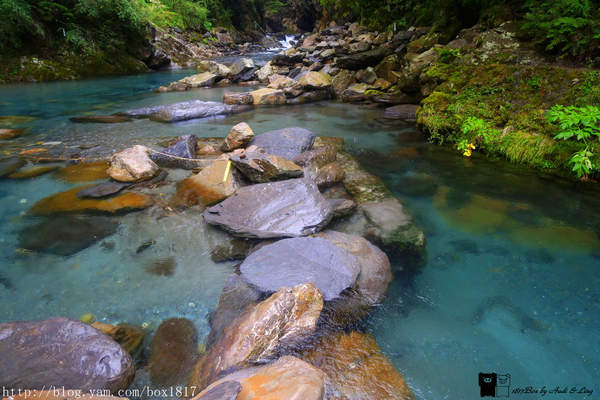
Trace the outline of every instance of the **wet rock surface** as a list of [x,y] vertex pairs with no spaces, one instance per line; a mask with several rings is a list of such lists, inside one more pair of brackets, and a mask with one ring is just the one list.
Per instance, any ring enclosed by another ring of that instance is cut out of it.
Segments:
[[100,198],[109,196],[115,194],[128,187],[132,184],[122,182],[108,181],[92,186],[87,187],[77,192],[77,197],[81,199],[90,198]]
[[177,189],[174,200],[176,205],[181,205],[190,206],[198,204],[203,205],[210,205],[225,199],[233,194],[241,185],[240,181],[236,173],[229,160],[214,160],[209,166],[198,173],[187,178],[179,183]]
[[332,217],[333,211],[330,204],[320,193],[315,183],[307,179],[289,179],[291,180],[254,185],[240,188],[229,198],[217,205],[207,209],[203,214],[206,221],[210,224],[219,226],[236,236],[255,238],[268,238],[304,236],[317,232],[327,225]]
[[247,178],[252,182],[261,183],[272,181],[301,177],[303,174],[303,170],[293,162],[284,158],[274,155],[266,153],[263,149],[257,148],[250,148],[238,154],[233,154],[230,159],[234,166]]
[[97,330],[83,323],[62,318],[55,318],[37,322],[16,322],[0,324],[0,351],[3,355],[0,359],[0,385],[7,388],[24,389],[40,389],[53,385],[58,388],[69,388],[85,390],[96,389],[107,389],[113,392],[127,388],[133,378],[135,372],[129,354],[110,338]]
[[129,117],[120,115],[97,115],[95,116],[91,115],[86,116],[79,116],[71,117],[70,121],[78,123],[118,123],[129,122],[132,120]]
[[265,300],[247,311],[226,328],[221,338],[195,366],[188,382],[188,386],[206,387],[222,373],[234,367],[239,368],[249,366],[254,363],[268,361],[274,359],[280,349],[293,347],[311,335],[314,331],[323,306],[323,298],[319,291],[311,284],[304,284],[289,288],[283,288]]
[[110,218],[98,216],[62,216],[46,219],[25,229],[19,233],[19,247],[26,249],[44,253],[54,254],[62,256],[69,256],[87,248],[102,239],[115,233],[119,225],[118,222]]
[[409,122],[416,122],[416,113],[419,105],[407,104],[401,104],[399,105],[393,106],[385,109],[384,118],[391,119],[397,119]]
[[184,380],[198,358],[197,349],[197,332],[192,322],[184,318],[172,318],[162,322],[159,326],[155,333],[150,346],[151,352],[149,361],[150,369],[150,377],[153,383],[160,386],[168,386],[176,384]]
[[232,127],[229,133],[225,139],[222,149],[225,151],[232,151],[239,148],[245,147],[254,137],[254,133],[248,124],[243,122]]
[[177,138],[176,143],[170,146],[161,152],[177,157],[184,158],[196,158],[197,143],[198,139],[195,135],[185,135]]
[[192,100],[191,101],[181,102],[168,105],[161,105],[125,111],[118,114],[119,115],[135,118],[149,118],[155,121],[162,122],[174,122],[192,119],[203,118],[221,115],[225,115],[233,113],[236,109],[221,103],[208,101]]
[[106,173],[113,179],[120,182],[137,182],[149,179],[156,175],[159,168],[151,159],[149,155],[149,150],[146,146],[137,145],[114,154],[111,158],[110,162],[110,166]]
[[326,376],[322,371],[299,359],[291,356],[284,356],[272,364],[240,370],[224,377],[211,385],[203,392],[198,395],[194,400],[205,400],[204,395],[225,382],[238,382],[241,386],[241,390],[235,400],[287,400],[291,399],[314,400],[322,400],[326,392]]
[[338,297],[342,291],[354,285],[360,271],[359,260],[343,248],[338,246],[327,240],[320,238],[294,238],[281,240],[262,247],[249,255],[240,267],[241,275],[244,280],[263,292],[272,293],[282,288],[310,282],[318,288],[326,301],[332,300]]
[[298,156],[303,152],[311,149],[316,137],[314,133],[306,129],[297,127],[291,127],[278,130],[269,131],[256,136],[249,144],[254,145],[264,149],[267,153],[272,154],[291,160]]
[[4,177],[11,174],[26,164],[25,160],[18,158],[10,158],[8,159],[0,160],[0,177]]

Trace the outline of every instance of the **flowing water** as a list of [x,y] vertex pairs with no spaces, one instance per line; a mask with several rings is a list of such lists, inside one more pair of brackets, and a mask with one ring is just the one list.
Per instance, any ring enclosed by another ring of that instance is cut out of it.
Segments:
[[[0,115],[22,115],[34,118],[20,125],[28,128],[27,134],[14,142],[25,149],[53,145],[62,151],[106,154],[134,143],[155,144],[161,138],[193,133],[199,137],[225,136],[232,125],[245,120],[257,133],[289,126],[302,126],[322,136],[344,137],[347,149],[400,196],[427,234],[427,263],[416,273],[397,276],[384,303],[369,317],[366,327],[406,379],[418,399],[479,399],[478,372],[511,374],[511,389],[529,387],[594,389],[593,395],[554,395],[550,398],[597,398],[600,392],[600,350],[598,339],[600,324],[600,194],[598,187],[578,185],[520,170],[504,162],[462,158],[453,150],[427,144],[413,128],[384,121],[382,108],[331,102],[274,108],[267,107],[232,116],[165,125],[145,120],[119,124],[72,124],[68,119],[71,115],[104,114],[147,105],[164,104],[191,99],[220,100],[224,92],[249,88],[205,89],[180,93],[153,94],[152,89],[190,74],[188,70],[69,82],[0,86]],[[80,185],[54,173],[28,180],[2,180],[0,188],[0,321],[43,319],[52,316],[78,317],[91,312],[100,322],[127,322],[153,329],[165,318],[181,315],[195,322],[201,338],[209,332],[206,314],[214,308],[227,275],[234,271],[234,263],[213,263],[208,250],[224,234],[196,222],[201,216],[194,208],[179,214],[156,213],[148,210],[119,217],[91,220],[94,225],[108,224],[106,237],[70,256],[21,251],[23,240],[54,239],[69,222],[33,219],[25,213],[38,199]],[[168,197],[173,187],[154,188],[154,195]],[[180,179],[186,175],[175,170],[169,179]]]

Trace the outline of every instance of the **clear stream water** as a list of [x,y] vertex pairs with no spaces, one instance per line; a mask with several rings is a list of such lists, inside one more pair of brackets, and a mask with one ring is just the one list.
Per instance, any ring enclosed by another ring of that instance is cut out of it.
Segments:
[[[288,126],[302,126],[322,136],[344,137],[347,149],[401,197],[427,234],[427,265],[411,276],[396,277],[383,304],[374,311],[367,323],[368,330],[407,380],[417,399],[479,399],[478,372],[511,374],[511,389],[531,387],[592,389],[594,394],[545,395],[553,399],[600,398],[600,188],[578,185],[518,169],[504,162],[461,158],[455,151],[423,142],[412,127],[385,122],[381,108],[332,102],[275,108],[262,108],[228,117],[167,125],[143,120],[120,124],[74,124],[67,118],[82,114],[106,114],[121,110],[190,99],[220,100],[224,92],[249,88],[205,89],[180,93],[157,94],[151,90],[192,72],[177,71],[68,82],[0,86],[0,115],[24,115],[36,118],[23,125],[29,132],[17,141],[27,148],[38,142],[61,142],[60,146],[97,146],[108,153],[134,143],[145,143],[163,137],[192,133],[200,137],[225,136],[232,125],[246,120],[257,133]],[[114,218],[120,224],[115,233],[84,250],[68,257],[18,251],[20,232],[37,222],[24,214],[41,198],[77,186],[49,174],[31,180],[1,180],[0,194],[0,321],[43,319],[52,316],[78,317],[88,312],[104,323],[130,322],[154,329],[165,317],[182,316],[194,320],[201,338],[209,333],[205,315],[214,308],[227,275],[233,271],[234,263],[212,263],[209,254],[210,245],[220,233],[193,222],[200,217],[198,211],[156,216],[148,210]],[[148,273],[148,265],[170,256],[177,266],[170,277]],[[140,254],[135,253],[140,244],[153,239],[156,243]],[[536,399],[543,396],[510,393],[512,398]]]

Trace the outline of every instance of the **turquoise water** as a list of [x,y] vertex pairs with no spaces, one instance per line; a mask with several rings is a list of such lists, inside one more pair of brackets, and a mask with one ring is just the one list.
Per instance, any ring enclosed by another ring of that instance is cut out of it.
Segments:
[[[36,118],[22,125],[30,130],[13,144],[22,148],[38,146],[37,142],[51,142],[61,152],[80,152],[92,147],[95,153],[108,153],[134,143],[155,144],[160,138],[192,133],[200,137],[225,136],[232,125],[246,120],[256,133],[288,126],[302,126],[322,136],[345,137],[347,149],[403,199],[426,232],[428,261],[419,271],[396,277],[386,300],[367,321],[367,329],[405,377],[418,399],[478,399],[477,372],[511,373],[511,387],[571,386],[594,388],[593,399],[600,393],[600,358],[598,340],[600,329],[600,213],[600,191],[595,186],[577,185],[519,170],[504,162],[460,158],[456,152],[425,143],[411,127],[383,121],[383,111],[378,107],[330,103],[259,109],[227,117],[170,124],[141,120],[120,124],[72,124],[67,118],[82,114],[106,114],[136,107],[194,99],[220,100],[224,92],[248,88],[202,89],[181,93],[157,94],[151,90],[189,74],[188,70],[69,82],[1,86],[0,91],[0,115],[28,115]],[[89,311],[101,322],[142,324],[152,330],[166,317],[183,316],[195,322],[201,337],[209,333],[205,315],[214,308],[227,275],[234,270],[234,263],[213,263],[208,254],[212,244],[222,241],[225,235],[202,224],[198,210],[173,213],[157,208],[112,219],[119,224],[116,232],[71,257],[18,251],[20,231],[39,222],[24,214],[40,198],[78,185],[60,181],[51,174],[25,181],[3,180],[0,187],[0,321],[33,320],[58,315],[78,318]],[[148,273],[149,266],[168,257],[175,261],[175,271],[168,277]],[[168,197],[175,187],[171,183],[150,191],[155,195]],[[174,170],[166,181],[175,182],[186,174]],[[552,395],[551,399],[586,398],[582,395]],[[138,254],[138,246],[153,239],[156,243]],[[512,397],[535,398],[532,394]]]

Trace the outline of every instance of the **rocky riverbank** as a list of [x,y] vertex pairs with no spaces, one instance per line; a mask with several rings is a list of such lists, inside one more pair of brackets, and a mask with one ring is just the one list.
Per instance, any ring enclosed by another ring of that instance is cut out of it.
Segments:
[[[404,380],[369,335],[355,331],[356,324],[383,300],[390,281],[416,272],[425,256],[425,237],[399,199],[395,198],[378,178],[368,173],[344,150],[342,139],[317,137],[305,128],[291,127],[256,135],[246,122],[233,126],[227,138],[197,139],[193,134],[170,141],[165,148],[138,145],[113,154],[108,161],[88,162],[52,170],[65,179],[97,181],[104,178],[105,182],[82,186],[45,198],[32,206],[27,217],[64,219],[44,241],[28,240],[39,233],[42,226],[22,235],[22,250],[73,254],[114,231],[110,224],[88,221],[85,216],[110,220],[110,216],[149,208],[154,216],[198,210],[196,224],[218,226],[211,254],[216,261],[241,260],[237,273],[230,276],[215,310],[209,316],[211,332],[200,345],[194,326],[183,318],[165,320],[157,329],[149,345],[149,359],[140,358],[145,330],[127,325],[92,324],[92,315],[82,315],[82,322],[58,318],[36,322],[0,323],[0,348],[4,361],[0,382],[5,388],[42,390],[49,385],[83,391],[103,389],[117,395],[129,386],[136,371],[149,371],[149,378],[156,387],[187,384],[187,397],[246,399],[259,392],[274,399],[298,398],[409,399],[413,397]],[[18,162],[5,167],[12,175],[32,169]],[[153,273],[170,274],[168,262],[153,266]],[[173,193],[167,200],[158,196],[156,189]],[[60,361],[49,366],[40,362],[39,357]],[[73,233],[80,226],[79,234],[55,234],[68,228]],[[91,241],[87,232],[91,226],[96,228]],[[137,248],[140,253],[153,244],[147,243]],[[86,365],[82,367],[79,360],[85,352]],[[388,257],[397,260],[393,271]],[[378,377],[376,386],[367,378]]]

